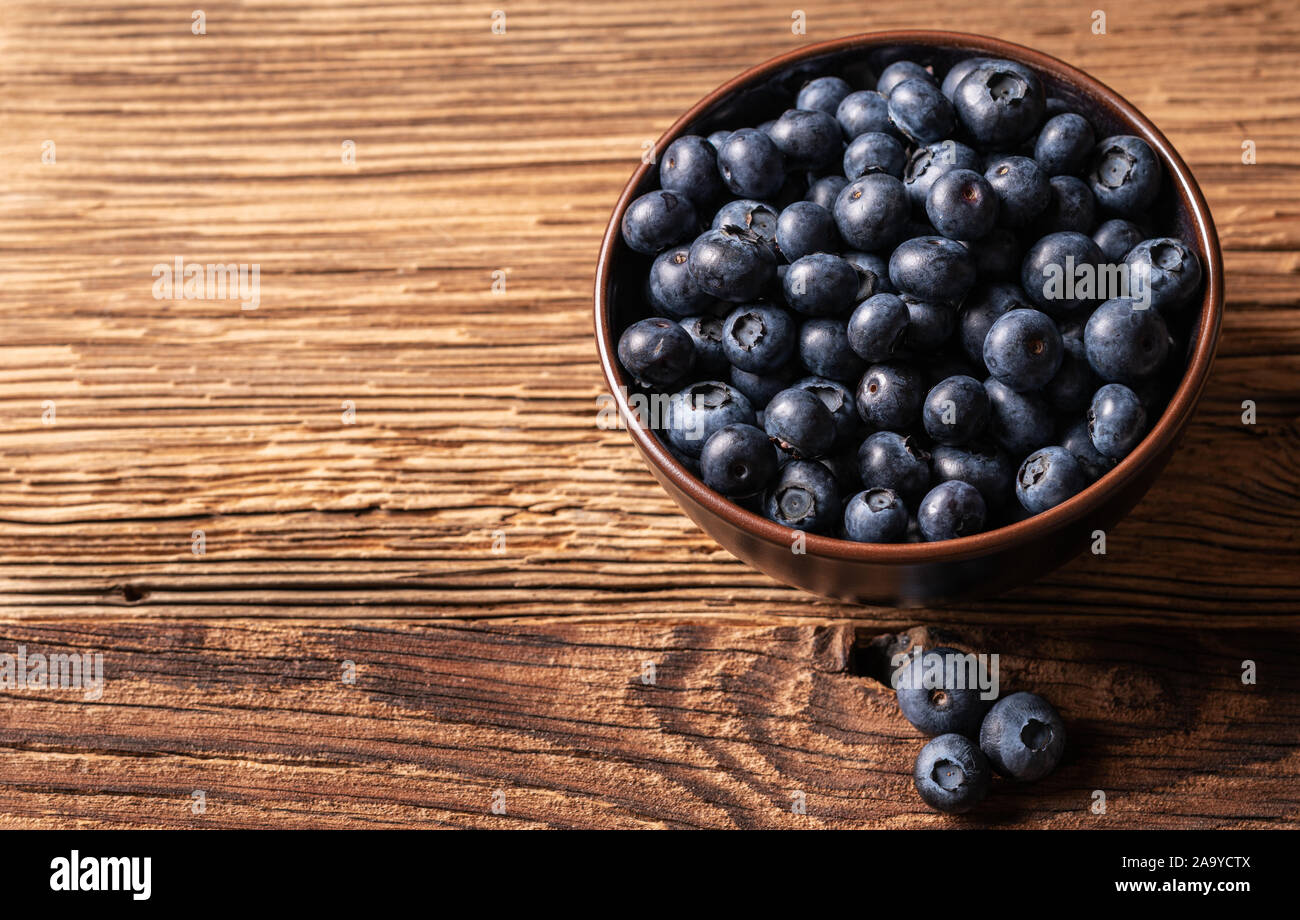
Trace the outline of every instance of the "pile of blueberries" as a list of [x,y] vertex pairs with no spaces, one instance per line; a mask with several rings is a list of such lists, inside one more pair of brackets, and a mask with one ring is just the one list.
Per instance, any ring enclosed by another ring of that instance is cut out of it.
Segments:
[[912,725],[932,739],[920,751],[913,769],[914,787],[931,808],[948,813],[966,813],[985,798],[990,790],[993,772],[1017,782],[1033,782],[1051,773],[1059,763],[1065,747],[1065,725],[1055,708],[1039,695],[1022,691],[1005,696],[989,706],[976,688],[954,687],[954,682],[931,688],[924,679],[927,667],[936,667],[946,675],[947,663],[964,655],[953,648],[934,648],[910,659],[895,672],[893,681],[900,710]]
[[[791,109],[761,126],[677,138],[659,158],[660,188],[634,199],[620,225],[627,246],[646,257],[645,301],[652,315],[625,328],[618,343],[618,360],[637,383],[667,400],[659,429],[671,451],[714,491],[789,528],[869,542],[934,541],[970,535],[1050,509],[1085,488],[1131,451],[1158,417],[1181,377],[1182,362],[1203,272],[1195,252],[1183,240],[1156,235],[1148,222],[1164,178],[1159,158],[1142,139],[1124,134],[1097,140],[1093,124],[1047,93],[1033,70],[1013,61],[972,58],[955,63],[943,77],[908,59],[885,66],[872,89],[856,89],[839,76],[823,76],[802,85]],[[1097,296],[1105,267],[1121,265],[1146,282],[1144,295]],[[1056,283],[1094,270],[1095,284]]]

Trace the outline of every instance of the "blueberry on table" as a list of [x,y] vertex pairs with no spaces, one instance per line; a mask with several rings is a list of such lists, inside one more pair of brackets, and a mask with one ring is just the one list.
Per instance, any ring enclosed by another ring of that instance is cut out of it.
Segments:
[[848,339],[845,321],[831,318],[810,318],[800,326],[798,352],[801,363],[813,375],[839,381],[856,383],[868,364],[852,350]]
[[1060,445],[1075,456],[1089,483],[1094,482],[1115,467],[1116,461],[1099,453],[1093,445],[1086,420],[1080,420],[1068,428],[1060,440]]
[[946,813],[957,814],[968,812],[986,797],[991,787],[992,773],[988,759],[975,742],[963,735],[953,733],[938,736],[926,744],[919,753],[914,766],[913,777],[915,787],[922,800],[933,809]]
[[1090,233],[1095,223],[1095,198],[1086,183],[1074,176],[1055,176],[1048,180],[1051,192],[1048,206],[1034,221],[1033,228],[1038,235],[1066,231]]
[[1092,236],[1103,256],[1104,262],[1115,263],[1123,261],[1129,252],[1146,238],[1142,229],[1130,221],[1120,218],[1116,218],[1104,222],[1093,232]]
[[909,325],[910,313],[908,307],[899,296],[889,293],[878,293],[861,302],[854,310],[847,323],[847,335],[850,348],[863,359],[870,362],[882,362],[892,357],[902,344]]
[[910,209],[908,196],[900,180],[887,174],[871,173],[851,182],[842,189],[836,201],[833,211],[841,237],[851,246],[864,251],[882,249],[896,242],[904,231],[904,224]]
[[999,508],[1007,503],[1014,489],[1015,465],[1008,454],[990,443],[979,441],[963,447],[940,445],[933,448],[931,465],[933,478],[937,481],[957,480],[970,484],[979,491],[988,508]]
[[1054,707],[1040,696],[1025,692],[1018,692],[1005,697],[994,704],[985,717],[980,730],[980,746],[994,770],[1006,777],[1021,781],[1035,781],[1047,775],[1059,764],[1065,745],[1065,731],[1063,722]]
[[1153,308],[1146,308],[1131,299],[1117,298],[1104,302],[1090,316],[1084,329],[1084,341],[1088,362],[1103,381],[1110,382],[1132,383],[1153,374],[1163,364],[1169,348],[1169,336],[1167,327],[1159,312]]
[[908,162],[906,148],[894,137],[888,134],[876,132],[868,132],[858,136],[845,148],[842,159],[843,173],[847,180],[853,180],[871,173],[884,173],[900,179]]
[[876,90],[887,97],[901,83],[910,79],[916,79],[934,84],[934,76],[927,68],[920,64],[909,60],[899,60],[888,65],[881,73],[877,81]]
[[854,92],[844,98],[840,103],[835,113],[844,138],[850,141],[865,133],[897,133],[888,116],[888,100],[878,91],[867,90]]
[[1086,178],[1099,204],[1105,209],[1123,217],[1137,217],[1143,215],[1153,204],[1160,190],[1162,171],[1159,160],[1145,141],[1133,135],[1117,135],[1105,139],[1094,148]]
[[1095,268],[1102,260],[1100,251],[1091,238],[1082,233],[1064,231],[1049,234],[1038,240],[1027,252],[1021,267],[1021,283],[1025,292],[1038,308],[1054,317],[1061,317],[1095,303],[1096,287],[1075,283],[1090,272],[1095,276]]
[[1087,487],[1087,478],[1073,453],[1060,446],[1048,446],[1035,451],[1024,460],[1016,475],[1016,495],[1022,506],[1033,514],[1041,513],[1067,500]]
[[1049,118],[1038,135],[1034,150],[1034,158],[1048,176],[1069,175],[1074,176],[1082,172],[1095,145],[1095,137],[1091,124],[1082,116],[1075,113],[1062,113]]
[[709,296],[731,302],[742,302],[753,299],[760,295],[777,273],[775,259],[767,243],[751,231],[730,227],[708,230],[697,238],[689,249],[688,266],[691,275],[699,289]]
[[996,320],[1010,310],[1031,307],[1031,303],[1017,284],[1006,283],[978,284],[963,302],[957,318],[960,344],[965,355],[980,368],[984,368],[983,347],[989,331]]
[[[1149,291],[1150,306],[1166,314],[1174,312],[1188,303],[1199,287],[1202,275],[1200,262],[1195,252],[1180,240],[1172,238],[1157,238],[1140,242],[1125,255],[1124,260],[1131,272],[1131,284],[1146,284]],[[1134,296],[1141,297],[1142,293],[1134,291]],[[1141,283],[1133,276],[1142,277]]]
[[795,108],[802,110],[818,111],[834,115],[844,99],[852,93],[852,87],[842,78],[835,76],[824,76],[809,81],[801,88],[796,97]]
[[785,208],[781,213],[776,226],[776,242],[782,256],[789,262],[794,262],[804,256],[816,253],[827,253],[840,248],[840,239],[833,215],[826,208],[809,201],[797,201]]
[[969,376],[955,375],[944,379],[930,390],[924,402],[922,415],[925,432],[939,445],[956,445],[965,444],[983,432],[989,422],[990,408],[987,392],[979,381]]
[[781,153],[769,135],[761,130],[750,128],[743,128],[732,133],[718,150],[718,167],[726,186],[734,193],[746,198],[763,199],[776,193],[781,187],[785,178],[785,164]]
[[888,110],[891,121],[906,137],[919,144],[935,143],[951,135],[956,124],[956,115],[953,106],[931,79],[909,78],[895,85],[888,94]]
[[846,314],[856,299],[861,282],[858,270],[850,263],[839,256],[826,253],[816,253],[800,257],[792,263],[782,279],[782,288],[786,301],[793,310],[808,316],[826,316]]
[[629,247],[638,252],[653,255],[667,247],[690,237],[696,230],[696,213],[689,199],[669,191],[657,190],[642,195],[629,204],[624,213],[621,225],[623,238]]
[[720,381],[701,381],[688,386],[673,395],[669,401],[667,416],[667,435],[671,446],[691,458],[698,458],[709,436],[726,425],[741,423],[753,425],[756,419],[752,406],[740,392]]
[[955,169],[966,169],[977,170],[981,168],[981,158],[973,149],[952,139],[946,139],[936,143],[918,147],[913,153],[904,172],[903,178],[905,189],[912,202],[923,209],[931,186],[942,174]]
[[858,473],[864,487],[888,489],[896,493],[910,506],[915,507],[928,491],[930,484],[929,456],[912,437],[907,437],[891,431],[877,431],[860,444],[857,455]]
[[958,85],[954,92],[952,104],[961,123],[980,145],[994,149],[1009,149],[1030,137],[1041,123],[1045,109],[1045,94],[1038,78],[1030,68],[1011,61],[990,60],[973,69]]
[[924,374],[917,367],[897,362],[872,365],[863,376],[856,392],[856,401],[859,413],[867,424],[879,429],[896,431],[908,429],[919,421],[922,404],[926,393]]
[[917,519],[920,531],[925,540],[931,542],[958,538],[977,534],[984,529],[986,518],[986,504],[977,489],[968,483],[956,480],[940,482],[929,491],[918,506]]
[[956,311],[946,303],[936,303],[917,299],[908,294],[904,294],[900,296],[907,310],[909,319],[903,343],[904,349],[913,354],[931,353],[940,348],[950,338],[956,327]]
[[700,457],[701,478],[707,486],[726,496],[750,495],[764,490],[776,475],[779,465],[777,453],[770,440],[764,432],[749,424],[730,424],[716,430],[704,443]]
[[901,498],[893,491],[881,488],[874,488],[858,492],[848,501],[844,513],[844,530],[849,539],[857,542],[874,543],[897,543],[906,535],[909,519],[908,512]]
[[849,180],[843,176],[835,174],[821,177],[811,184],[806,195],[806,200],[822,207],[829,212],[833,210],[835,202],[841,190],[847,185]]
[[998,214],[998,199],[991,186],[979,172],[966,169],[954,169],[940,176],[931,186],[926,199],[926,213],[931,223],[942,236],[955,240],[974,240],[982,238],[993,229]]
[[843,145],[840,126],[834,115],[817,110],[787,109],[775,122],[768,133],[772,141],[783,156],[786,168],[819,168],[835,162],[840,156]]
[[1007,228],[1025,227],[1041,215],[1051,204],[1052,190],[1049,177],[1033,159],[1015,155],[996,157],[985,166],[984,175],[999,202],[998,222]]
[[975,267],[969,252],[960,243],[941,236],[920,236],[901,243],[890,256],[889,271],[891,282],[901,291],[925,301],[939,301],[955,304],[961,301],[975,282]]
[[1043,396],[1035,392],[1017,392],[991,376],[983,382],[990,401],[990,432],[995,440],[1014,457],[1021,458],[1030,452],[1051,442],[1055,428],[1054,416]]
[[705,138],[695,135],[685,135],[675,140],[662,155],[660,162],[660,184],[663,189],[686,197],[698,206],[708,204],[723,194],[723,184],[718,170],[716,149]]
[[1064,347],[1057,325],[1053,319],[1041,311],[1030,309],[1013,309],[1000,316],[990,328],[983,345],[983,362],[992,376],[1005,385],[1019,392],[1038,390],[1052,380],[1062,364]]
[[667,386],[680,380],[692,369],[696,360],[696,348],[691,337],[681,326],[669,319],[656,317],[642,320],[629,326],[620,337],[617,350],[620,363],[640,383],[647,386]]
[[[834,441],[837,445],[856,440],[861,428],[861,422],[852,392],[842,383],[825,377],[813,376],[798,380],[792,386],[811,392],[819,398],[830,412],[833,420],[835,435]],[[856,477],[856,463],[854,463],[854,474]]]
[[924,651],[920,656],[911,655],[893,673],[891,682],[896,692],[897,703],[905,718],[922,733],[932,736],[954,734],[976,739],[989,702],[981,698],[977,674],[971,674],[965,663],[969,660],[964,653],[952,648],[940,647]]
[[786,363],[794,354],[798,335],[795,322],[787,311],[773,304],[757,303],[738,307],[726,318],[723,330],[723,347],[728,360],[735,366],[754,374],[771,374]]
[[841,504],[839,491],[834,476],[823,464],[813,460],[793,460],[780,469],[776,481],[767,493],[764,506],[765,516],[776,523],[798,530],[815,533],[827,533],[834,529],[841,517]]
[[697,373],[712,377],[726,372],[730,366],[722,346],[723,326],[723,318],[713,315],[697,315],[679,320],[679,324],[691,338],[695,347],[695,361],[694,368]]
[[764,430],[780,449],[801,458],[814,458],[826,454],[834,444],[836,432],[834,417],[819,396],[804,388],[792,387],[780,392],[767,404],[764,415]]
[[1122,459],[1135,447],[1145,433],[1147,415],[1136,393],[1124,384],[1110,383],[1099,388],[1093,398],[1087,414],[1087,422],[1090,439],[1098,452],[1107,458]]

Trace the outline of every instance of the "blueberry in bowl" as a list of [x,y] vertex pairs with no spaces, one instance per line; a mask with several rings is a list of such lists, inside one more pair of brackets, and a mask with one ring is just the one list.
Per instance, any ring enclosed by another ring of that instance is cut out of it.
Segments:
[[[1190,170],[1155,126],[1115,92],[1050,55],[991,38],[952,32],[870,33],[813,45],[756,66],[701,100],[659,140],[657,166],[641,165],[623,192],[605,234],[596,278],[595,323],[601,367],[633,439],[658,480],[691,518],[735,555],[785,583],[843,599],[904,605],[949,603],[1004,590],[1068,561],[1136,504],[1169,460],[1206,385],[1223,310],[1222,257],[1210,212]],[[632,413],[628,400],[665,411]]]

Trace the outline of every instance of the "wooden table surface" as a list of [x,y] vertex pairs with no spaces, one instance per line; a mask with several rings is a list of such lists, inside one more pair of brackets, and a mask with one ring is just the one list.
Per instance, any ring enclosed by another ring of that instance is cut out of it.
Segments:
[[[1300,777],[1300,426],[1300,16],[1293,1],[1114,4],[1100,36],[1086,7],[1032,2],[805,3],[806,35],[792,34],[792,6],[758,2],[506,2],[504,35],[493,33],[493,4],[352,1],[202,4],[206,34],[194,35],[189,5],[6,0],[0,29],[0,653],[102,652],[106,685],[98,701],[71,690],[0,688],[0,826],[259,826],[1300,827]],[[854,607],[788,590],[730,557],[684,518],[646,471],[625,434],[596,427],[600,381],[588,313],[596,250],[613,202],[644,149],[692,102],[743,68],[809,41],[908,26],[977,31],[1038,47],[1089,71],[1148,113],[1189,161],[1214,211],[1226,253],[1228,305],[1218,363],[1184,446],[1152,492],[1094,555],[995,600],[941,611]],[[910,767],[921,741],[901,717],[864,651],[875,635],[916,627],[1001,656],[1004,688],[1039,690],[1060,705],[1072,738],[1066,763],[1044,783],[999,794],[965,820],[932,815],[911,792]],[[175,261],[260,264],[261,301],[155,299],[153,266]],[[1242,424],[1242,401],[1255,401],[1257,423]]]

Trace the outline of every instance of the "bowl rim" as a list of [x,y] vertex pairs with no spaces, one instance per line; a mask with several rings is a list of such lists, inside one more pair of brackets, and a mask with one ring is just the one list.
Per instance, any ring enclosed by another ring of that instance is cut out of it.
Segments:
[[994,55],[1025,63],[1102,101],[1156,151],[1187,213],[1206,263],[1199,331],[1183,377],[1156,425],[1116,467],[1062,504],[1017,522],[974,535],[936,542],[876,544],[806,533],[804,548],[808,555],[865,563],[916,564],[966,560],[1008,549],[1061,530],[1095,512],[1125,490],[1182,433],[1207,383],[1222,322],[1224,291],[1222,253],[1208,205],[1188,166],[1157,127],[1121,95],[1082,71],[1044,52],[988,36],[941,30],[894,30],[858,34],[802,46],[751,67],[707,94],[669,127],[655,144],[653,162],[642,160],[621,192],[601,243],[595,280],[594,305],[595,338],[605,381],[618,407],[620,418],[646,458],[684,494],[736,529],[765,542],[789,546],[793,530],[747,510],[706,486],[676,459],[628,407],[626,386],[619,379],[609,291],[613,259],[618,245],[622,215],[645,176],[667,146],[721,99],[808,59],[832,53],[894,45],[919,45]]

